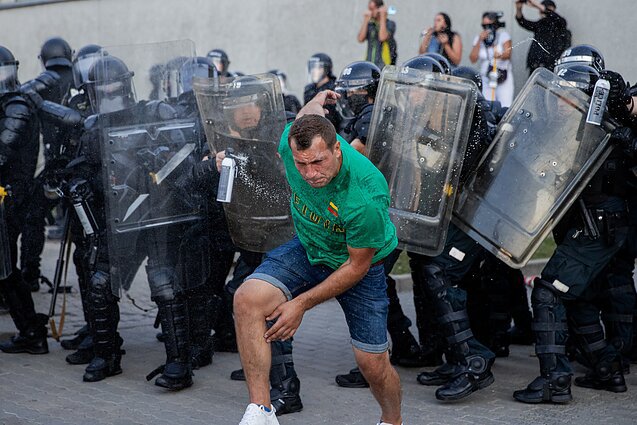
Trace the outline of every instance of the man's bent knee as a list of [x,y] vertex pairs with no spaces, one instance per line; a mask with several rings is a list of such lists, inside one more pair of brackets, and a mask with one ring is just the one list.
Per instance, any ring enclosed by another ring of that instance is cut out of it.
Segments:
[[237,290],[234,296],[233,306],[235,314],[239,316],[246,315],[258,314],[265,317],[274,311],[276,307],[286,301],[284,294],[277,288],[265,281],[256,279],[249,279],[244,282]]

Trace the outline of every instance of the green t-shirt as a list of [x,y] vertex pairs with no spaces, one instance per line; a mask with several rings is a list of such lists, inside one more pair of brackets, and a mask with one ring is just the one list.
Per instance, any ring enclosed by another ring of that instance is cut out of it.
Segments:
[[291,202],[291,210],[297,236],[305,249],[311,264],[322,264],[337,270],[349,257],[347,246],[355,248],[373,248],[377,250],[373,258],[372,263],[382,260],[397,246],[396,230],[389,216],[390,199],[388,186],[384,177],[376,167],[363,155],[350,146],[345,140],[338,136],[343,157],[342,165],[338,175],[326,186],[321,188],[312,188],[302,177],[295,165],[291,149],[288,142],[290,123],[281,136],[279,149],[286,171],[287,179],[292,191]]

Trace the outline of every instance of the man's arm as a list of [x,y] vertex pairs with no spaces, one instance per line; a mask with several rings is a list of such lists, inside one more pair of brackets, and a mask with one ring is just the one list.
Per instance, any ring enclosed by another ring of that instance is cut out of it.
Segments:
[[371,12],[368,10],[366,10],[362,24],[357,37],[359,43],[361,43],[365,41],[367,37],[367,35],[368,25],[371,18]]
[[309,114],[320,115],[324,117],[330,112],[324,107],[327,105],[334,105],[340,96],[340,95],[335,92],[331,90],[325,90],[320,92],[303,107],[296,115],[296,119],[298,119],[304,115]]
[[343,293],[354,286],[365,277],[370,268],[373,257],[376,252],[376,248],[353,248],[348,246],[349,258],[345,263],[318,285],[290,301],[282,304],[271,314],[265,319],[269,321],[276,319],[276,323],[266,332],[265,337],[268,342],[288,339],[292,337],[300,325],[304,312],[318,305]]
[[538,22],[530,21],[525,18],[522,13],[522,8],[524,3],[517,1],[516,4],[516,19],[519,25],[525,29],[529,31],[535,32],[538,26]]
[[387,27],[387,10],[386,6],[382,6],[379,10],[379,29],[378,38],[381,43],[389,40],[391,34]]

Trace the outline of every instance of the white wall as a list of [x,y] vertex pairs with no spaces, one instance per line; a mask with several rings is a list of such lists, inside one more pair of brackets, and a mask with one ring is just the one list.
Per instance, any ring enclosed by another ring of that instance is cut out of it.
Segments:
[[[293,91],[300,94],[305,83],[305,62],[315,52],[324,51],[332,56],[337,74],[347,63],[364,58],[365,45],[356,42],[362,14],[367,6],[367,0],[83,0],[20,8],[0,10],[0,43],[11,49],[20,61],[20,79],[24,81],[41,72],[37,56],[42,42],[49,36],[58,35],[67,39],[75,49],[89,43],[116,45],[192,38],[200,55],[215,47],[224,48],[230,55],[232,69],[250,73],[262,72],[277,67],[288,73]],[[416,55],[420,30],[431,25],[437,11],[445,11],[451,16],[454,29],[461,34],[465,45],[463,64],[469,64],[467,57],[472,39],[480,30],[481,13],[488,10],[501,10],[505,12],[506,29],[513,35],[516,86],[520,86],[526,77],[525,62],[529,33],[521,29],[514,20],[514,0],[393,0],[386,3],[396,7],[398,12],[393,18],[397,23],[397,38],[400,62]],[[637,40],[631,31],[630,20],[637,16],[637,2],[633,0],[556,0],[559,12],[565,16],[573,33],[574,42],[594,44],[604,52],[608,67],[620,72],[631,81],[636,79]],[[524,10],[530,18],[538,15],[532,10]]]

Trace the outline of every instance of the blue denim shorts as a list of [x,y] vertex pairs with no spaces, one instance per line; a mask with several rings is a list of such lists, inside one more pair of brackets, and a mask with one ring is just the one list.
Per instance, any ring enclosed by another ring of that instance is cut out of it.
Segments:
[[[349,330],[352,345],[359,350],[370,353],[382,353],[388,350],[387,326],[388,307],[389,303],[386,291],[386,278],[382,263],[371,267],[365,277],[353,287],[336,297],[344,313]],[[328,266],[310,264],[305,250],[297,237],[281,246],[267,253],[263,263],[246,279],[257,279],[265,281],[280,289],[285,295],[290,300],[324,281],[334,270]]]

